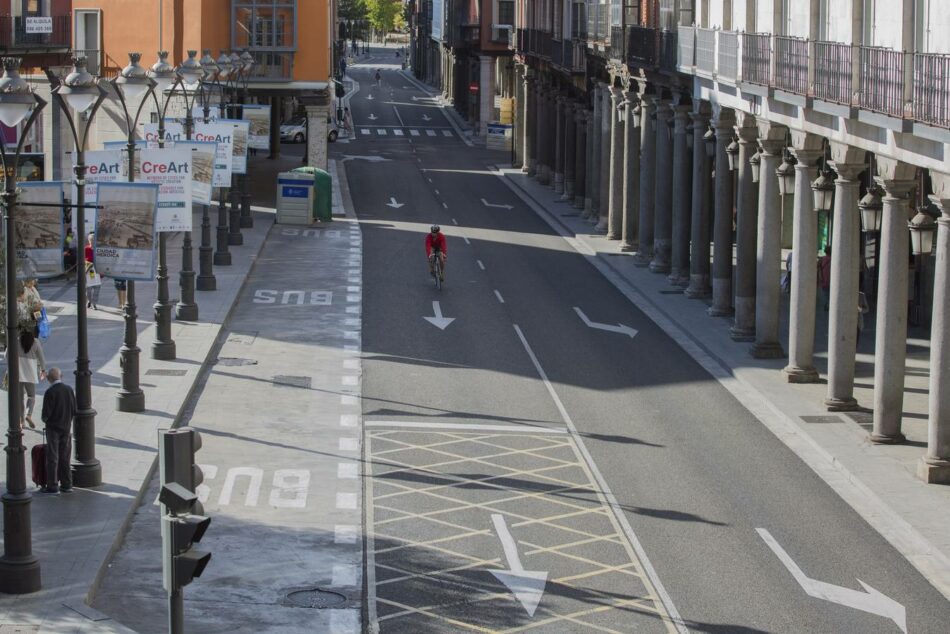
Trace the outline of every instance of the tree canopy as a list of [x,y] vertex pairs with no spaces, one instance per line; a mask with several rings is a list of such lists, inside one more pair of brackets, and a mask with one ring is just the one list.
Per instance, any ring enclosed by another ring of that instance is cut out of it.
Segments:
[[368,11],[368,18],[372,27],[378,32],[387,33],[394,30],[395,28],[403,23],[402,16],[402,4],[400,0],[366,0],[366,4]]

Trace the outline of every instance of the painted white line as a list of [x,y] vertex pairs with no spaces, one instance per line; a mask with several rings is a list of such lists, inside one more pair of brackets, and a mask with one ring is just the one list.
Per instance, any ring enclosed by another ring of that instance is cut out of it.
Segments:
[[448,207],[447,203],[443,202],[442,205],[444,209],[448,209]]
[[482,271],[486,270],[485,267],[485,266],[481,260],[477,260],[477,264]]
[[427,129],[426,132],[427,136],[431,137],[435,137],[436,135],[435,131],[430,129]]
[[631,545],[634,549],[647,576],[651,582],[679,634],[690,634],[670,596],[661,582],[644,549],[629,523],[620,506],[593,460],[567,411],[535,354],[531,348],[519,326],[513,325],[517,335],[545,386],[584,459],[590,471]]
[[338,463],[337,474],[338,479],[354,479],[358,478],[358,465],[353,462],[345,462],[341,463]]
[[452,218],[454,219],[451,220],[454,225],[458,226],[459,223],[458,223],[456,219]]
[[359,252],[360,250],[361,249],[357,246],[351,246],[349,250],[351,252]]
[[347,292],[350,293],[357,293],[361,292],[361,287],[359,286],[348,286],[347,288]]
[[346,307],[345,312],[349,314],[360,314],[362,308],[358,305],[355,306],[350,306]]
[[359,339],[360,333],[357,331],[344,331],[343,335],[345,339]]
[[334,532],[334,541],[339,544],[356,543],[358,538],[359,530],[357,526],[351,525],[335,525]]
[[411,129],[410,131],[410,135],[413,136],[420,136],[420,135],[419,131],[415,129]]
[[358,405],[359,400],[356,396],[343,394],[340,399],[341,405]]
[[353,414],[345,414],[340,416],[340,426],[350,428],[358,426],[358,416]]
[[356,584],[357,575],[356,566],[349,564],[337,564],[332,566],[332,577],[331,584],[334,586],[352,586]]
[[359,377],[357,376],[345,375],[341,377],[341,385],[346,386],[357,386],[359,383]]
[[370,135],[371,133],[370,129],[362,128],[360,132],[364,135]]
[[351,327],[359,327],[361,324],[361,319],[357,318],[348,318],[344,320],[344,326]]
[[387,135],[387,133],[388,133],[386,129],[377,129],[377,134],[383,136]]
[[496,289],[495,291],[494,289],[494,293],[499,302],[503,304],[505,303],[505,301],[502,296],[500,292]]
[[442,132],[443,136],[448,137],[452,137],[453,135],[451,131],[447,130],[443,130]]
[[402,129],[398,129],[398,128],[393,130],[393,134],[396,136],[404,136],[404,133]]
[[343,350],[347,352],[351,352],[358,353],[359,351],[359,346],[357,345],[343,345]]
[[343,437],[339,439],[338,446],[339,451],[358,451],[358,439],[356,438]]
[[336,508],[343,510],[353,510],[357,509],[358,497],[356,493],[336,493]]
[[361,296],[356,294],[348,294],[346,300],[349,303],[356,303],[361,301]]
[[349,370],[358,370],[360,366],[360,361],[357,359],[347,359],[343,361],[343,368]]
[[359,623],[359,612],[356,610],[343,610],[337,609],[330,612],[330,634],[358,634],[360,628]]
[[516,542],[509,530],[502,514],[494,513],[491,517],[497,534],[501,543],[509,570],[489,570],[499,581],[503,583],[522,605],[529,616],[532,618],[543,595],[548,573],[541,571],[526,571],[518,555]]
[[427,180],[430,184],[434,182],[433,181],[431,178],[427,178]]
[[402,421],[367,420],[363,422],[365,427],[401,428],[414,429],[444,429],[480,431],[495,431],[516,432],[536,434],[563,434],[568,432],[563,428],[542,427],[531,425],[475,424]]
[[471,244],[469,240],[466,236],[462,236],[463,240],[466,244],[466,245],[470,245]]
[[435,189],[434,192],[436,195],[440,195],[440,193],[438,189]]

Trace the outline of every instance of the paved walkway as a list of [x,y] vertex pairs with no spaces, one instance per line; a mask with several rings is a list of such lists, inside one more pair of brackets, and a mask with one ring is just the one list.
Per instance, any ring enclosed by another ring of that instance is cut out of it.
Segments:
[[[503,179],[517,194],[581,252],[639,308],[663,328],[810,467],[949,599],[950,589],[950,487],[927,485],[915,477],[917,461],[925,452],[927,427],[929,343],[927,335],[913,330],[909,333],[903,428],[909,442],[895,446],[871,445],[867,438],[871,423],[870,410],[843,414],[828,413],[822,404],[826,391],[826,384],[789,385],[781,371],[788,360],[758,360],[749,355],[750,344],[734,342],[729,335],[730,319],[707,316],[708,301],[691,300],[666,282],[666,277],[635,266],[632,256],[619,253],[619,242],[608,241],[549,188],[509,167],[499,167]],[[861,339],[856,362],[855,398],[867,409],[873,402],[874,320],[870,318]],[[827,315],[819,305],[816,348],[816,368],[825,377],[827,361]],[[787,351],[788,333],[787,298],[783,298],[781,341]]]
[[[141,385],[145,393],[146,411],[135,414],[117,412],[114,398],[120,382],[119,351],[124,327],[112,284],[103,285],[99,311],[89,311],[89,346],[93,377],[93,405],[96,410],[97,455],[103,466],[103,486],[58,496],[34,496],[32,506],[33,548],[42,565],[43,590],[26,596],[0,595],[0,632],[13,625],[18,632],[129,632],[126,628],[89,607],[114,553],[118,550],[155,467],[157,431],[174,426],[186,414],[190,399],[204,366],[216,357],[218,338],[273,223],[273,176],[287,166],[261,157],[251,161],[255,226],[244,230],[244,246],[230,247],[233,263],[231,267],[214,267],[218,290],[195,294],[200,312],[200,322],[173,322],[172,335],[177,345],[178,359],[167,362],[151,360],[149,352],[155,333],[152,315],[156,284],[138,283],[137,294]],[[53,314],[53,335],[44,347],[48,364],[62,367],[70,384],[76,356],[75,327],[75,287],[59,280],[41,285],[41,294]],[[169,293],[177,299],[181,233],[169,240]],[[194,264],[197,269],[200,234],[200,207],[194,215]],[[40,432],[27,430],[24,441],[28,448],[41,441]],[[5,474],[5,453],[0,456],[0,474]],[[216,223],[217,210],[212,206],[212,225]]]

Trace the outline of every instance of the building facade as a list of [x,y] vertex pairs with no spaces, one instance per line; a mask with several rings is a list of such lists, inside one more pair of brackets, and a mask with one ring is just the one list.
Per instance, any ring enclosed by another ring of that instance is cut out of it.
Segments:
[[[709,316],[730,317],[732,338],[755,358],[786,359],[784,374],[789,382],[828,382],[825,404],[830,411],[853,411],[856,350],[862,299],[867,298],[875,317],[874,390],[872,443],[900,443],[908,325],[930,334],[929,444],[920,457],[918,476],[928,482],[950,482],[950,342],[947,337],[950,290],[950,39],[950,4],[933,0],[588,0],[518,0],[514,16],[517,87],[516,163],[571,202],[618,247],[690,297],[710,302]],[[825,304],[829,312],[827,377],[815,369],[816,314]],[[787,265],[789,302],[782,302],[780,280]],[[788,320],[788,337],[780,336],[779,324]]]

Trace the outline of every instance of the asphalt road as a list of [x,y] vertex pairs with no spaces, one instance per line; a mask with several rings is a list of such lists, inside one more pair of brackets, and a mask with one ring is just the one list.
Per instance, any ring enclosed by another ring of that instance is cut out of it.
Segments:
[[[507,156],[463,145],[458,137],[358,135],[352,143],[333,147],[336,155],[383,157],[386,161],[347,160],[345,173],[364,235],[363,412],[366,435],[368,531],[387,545],[368,548],[369,611],[384,632],[531,629],[560,631],[829,632],[900,632],[895,620],[841,603],[858,605],[899,618],[904,606],[908,632],[946,632],[950,606],[928,582],[742,406],[487,169]],[[395,69],[384,69],[382,87],[371,86],[376,61],[350,70],[362,87],[349,103],[357,127],[449,125],[441,111]],[[494,514],[506,519],[525,570],[551,570],[536,613],[519,604],[491,571],[511,567]],[[425,231],[433,221],[444,227],[449,246],[446,288],[436,292],[426,273],[422,247]],[[563,469],[580,468],[587,476],[558,478],[563,486],[544,488],[536,476],[541,439],[558,437]],[[631,574],[595,588],[579,587],[570,574],[597,576],[607,559]],[[838,603],[809,596],[778,555],[783,550],[805,578],[841,587],[822,586]],[[581,506],[573,523],[533,504],[566,499]],[[586,326],[576,308],[593,322],[637,329],[636,336]],[[444,316],[455,318],[443,331],[427,321],[437,301]],[[411,520],[418,534],[393,532],[395,520]],[[516,509],[502,503],[506,494],[521,495],[531,493]],[[535,515],[548,530],[524,536]],[[586,543],[562,538],[565,530],[589,534]],[[606,516],[613,524],[601,534],[595,524]],[[866,594],[864,584],[897,602]],[[439,518],[452,529],[440,537]]]

